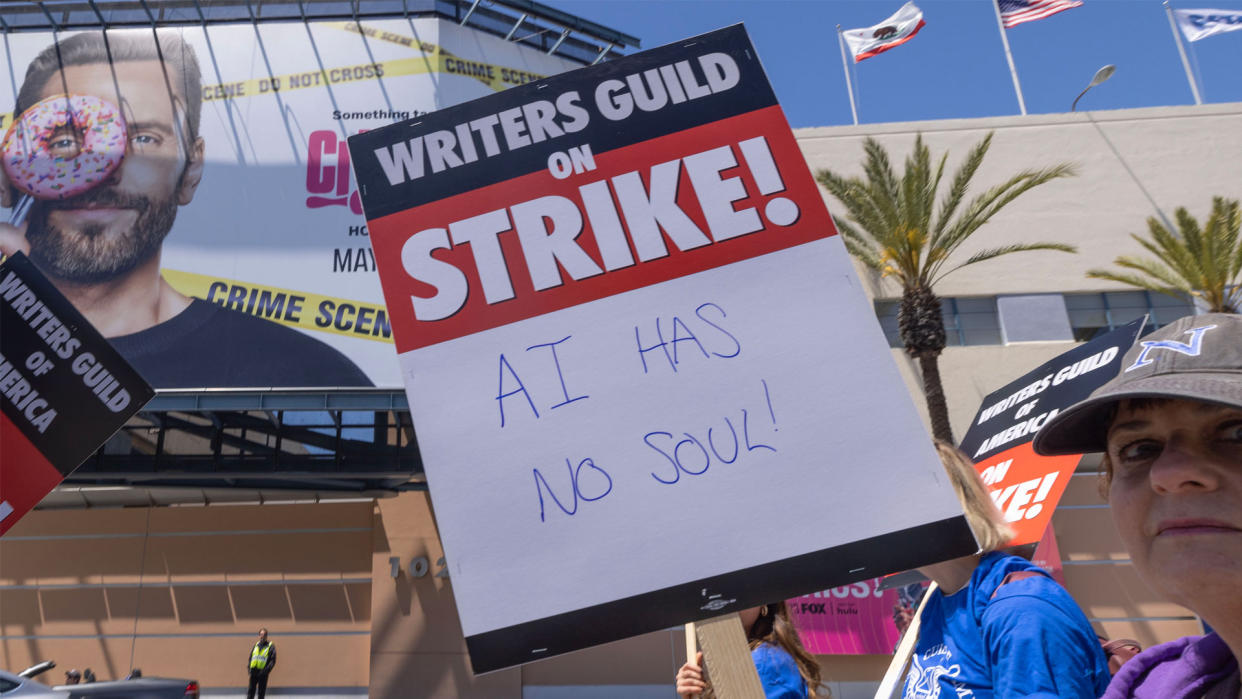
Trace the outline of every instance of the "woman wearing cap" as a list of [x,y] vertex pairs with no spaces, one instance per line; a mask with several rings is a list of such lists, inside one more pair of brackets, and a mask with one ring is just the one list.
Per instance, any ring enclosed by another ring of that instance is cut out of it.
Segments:
[[1161,595],[1198,613],[1216,632],[1200,637],[1188,637],[1147,649],[1121,667],[1104,696],[1108,699],[1242,698],[1237,658],[1242,651],[1242,316],[1209,314],[1180,319],[1143,339],[1125,355],[1119,376],[1046,424],[1035,437],[1035,450],[1043,455],[1103,452],[1104,479],[1111,513],[1134,566],[1144,581]]
[[1023,558],[999,551],[1014,537],[967,456],[954,447],[937,442],[937,451],[983,552],[923,567],[918,570],[938,584],[919,616],[920,627],[902,696],[906,699],[973,697],[978,699],[1023,697],[1096,699],[1107,685],[1110,677],[1105,656],[1091,626],[1068,592],[1038,567]]

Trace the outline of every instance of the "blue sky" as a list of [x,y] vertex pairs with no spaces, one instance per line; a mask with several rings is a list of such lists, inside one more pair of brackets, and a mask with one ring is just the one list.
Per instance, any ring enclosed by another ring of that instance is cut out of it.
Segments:
[[[781,103],[794,127],[839,125],[852,123],[835,26],[847,29],[877,24],[896,11],[905,0],[545,0],[548,4],[640,38],[645,49],[743,21],[763,61]],[[1078,110],[1099,110],[1194,103],[1163,5],[1157,0],[1087,0],[1083,6],[1007,30],[1028,113],[1064,113],[1101,65],[1116,64],[1115,76],[1083,97]],[[1018,107],[990,0],[916,0],[927,24],[913,40],[854,66],[860,124],[1017,114]],[[1198,70],[1204,103],[1242,101],[1242,30],[1186,44],[1188,57]],[[1242,11],[1242,0],[1171,0],[1172,8],[1204,8]]]

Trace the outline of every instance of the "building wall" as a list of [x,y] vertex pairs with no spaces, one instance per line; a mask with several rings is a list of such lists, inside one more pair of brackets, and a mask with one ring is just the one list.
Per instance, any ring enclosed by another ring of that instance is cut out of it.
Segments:
[[15,671],[52,658],[59,666],[45,675],[47,682],[62,682],[66,668],[92,668],[100,680],[122,678],[135,666],[148,675],[197,679],[207,688],[245,687],[248,652],[260,627],[268,628],[279,652],[273,685],[352,688],[366,687],[370,672],[372,502],[346,504],[188,507],[36,511],[26,516],[0,542],[0,667]]

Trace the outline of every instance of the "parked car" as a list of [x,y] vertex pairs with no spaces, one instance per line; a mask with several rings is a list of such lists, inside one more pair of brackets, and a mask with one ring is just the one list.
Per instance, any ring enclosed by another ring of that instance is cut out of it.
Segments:
[[199,686],[196,680],[147,677],[143,678],[54,687],[53,691],[64,691],[69,699],[199,699]]
[[0,698],[5,699],[67,699],[69,693],[62,691],[56,691],[27,677],[2,671],[0,671]]
[[0,671],[0,699],[199,699],[199,683],[195,680],[151,677],[73,685],[61,685],[50,687],[36,682],[32,678],[54,667],[54,662],[47,661],[16,674]]

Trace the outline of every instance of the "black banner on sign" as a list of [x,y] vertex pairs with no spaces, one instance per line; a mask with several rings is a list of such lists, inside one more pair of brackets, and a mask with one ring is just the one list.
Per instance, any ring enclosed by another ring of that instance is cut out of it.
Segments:
[[1131,322],[1067,352],[1042,365],[986,397],[959,447],[977,463],[1009,448],[1031,441],[1042,425],[1062,410],[1088,397],[1090,393],[1118,374],[1122,358],[1138,337],[1146,318]]
[[806,593],[806,580],[814,579],[827,589],[859,581],[860,576],[887,571],[907,570],[961,556],[963,551],[978,548],[966,519],[959,517],[932,523],[717,576],[692,581],[672,587],[466,637],[473,670],[477,674],[548,657],[615,640],[770,603],[774,599],[785,599]]
[[0,502],[8,505],[9,514],[0,518],[1,534],[109,438],[155,394],[151,388],[25,256],[18,253],[0,265],[0,430]]
[[737,26],[655,49],[627,59],[584,68],[458,106],[350,137],[349,147],[368,220],[548,168],[550,156],[584,146],[588,140],[579,133],[590,133],[589,154],[596,155],[657,137],[776,105],[776,98],[743,27]]

